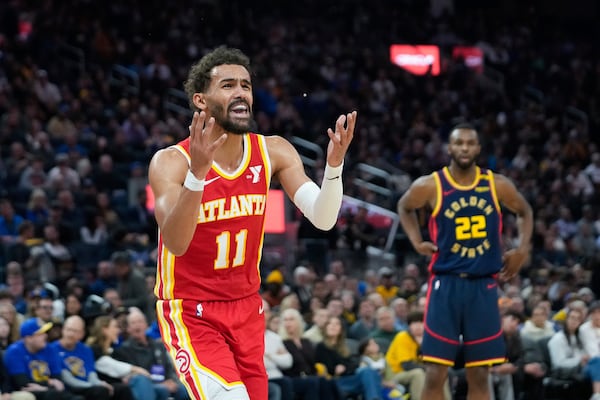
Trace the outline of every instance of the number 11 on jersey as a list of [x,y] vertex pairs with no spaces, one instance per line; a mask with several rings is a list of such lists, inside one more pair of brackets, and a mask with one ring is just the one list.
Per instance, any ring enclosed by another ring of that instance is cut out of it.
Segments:
[[241,229],[235,236],[235,256],[232,261],[232,265],[229,265],[229,256],[232,245],[231,240],[231,231],[225,231],[216,237],[217,251],[217,256],[214,262],[214,270],[225,269],[231,267],[237,267],[243,265],[245,260],[245,255],[247,236],[248,232],[247,229]]

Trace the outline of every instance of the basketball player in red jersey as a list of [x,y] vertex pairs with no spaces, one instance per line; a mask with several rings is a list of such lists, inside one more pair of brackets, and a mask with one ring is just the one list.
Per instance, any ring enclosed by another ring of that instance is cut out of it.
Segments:
[[[427,362],[425,386],[421,398],[429,400],[442,400],[444,383],[448,376],[448,368],[454,365],[459,349],[463,349],[470,400],[489,400],[488,375],[490,366],[505,361],[506,351],[501,329],[498,305],[497,278],[508,279],[517,274],[528,256],[533,226],[532,208],[507,177],[476,166],[476,160],[481,150],[477,132],[471,125],[462,124],[455,127],[450,135],[448,149],[451,161],[449,166],[415,180],[398,202],[398,211],[403,228],[416,251],[422,255],[431,256],[430,273],[425,314],[425,330],[421,349],[423,360]],[[501,206],[517,214],[519,231],[519,246],[514,249],[504,249],[501,242],[502,220]],[[429,223],[430,242],[423,240],[415,211],[427,207],[431,212]]]
[[249,59],[238,49],[219,47],[207,54],[191,68],[185,86],[194,113],[188,139],[155,154],[149,166],[149,180],[156,199],[155,212],[160,231],[156,286],[157,314],[163,340],[192,399],[213,400],[266,400],[268,383],[263,361],[265,328],[262,300],[259,294],[260,281],[259,264],[263,245],[265,209],[271,179],[277,179],[293,202],[318,229],[329,230],[335,225],[343,194],[341,177],[344,157],[352,139],[357,115],[353,112],[338,117],[334,129],[328,129],[329,143],[323,181],[320,188],[305,174],[303,164],[295,148],[284,138],[250,133],[253,99]]

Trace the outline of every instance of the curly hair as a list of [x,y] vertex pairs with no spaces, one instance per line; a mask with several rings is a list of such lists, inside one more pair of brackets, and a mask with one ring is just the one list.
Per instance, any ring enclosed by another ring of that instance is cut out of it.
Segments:
[[189,103],[192,110],[197,110],[197,108],[193,103],[192,98],[195,93],[201,93],[207,90],[211,81],[211,72],[214,67],[221,65],[239,65],[244,67],[251,73],[249,57],[245,55],[242,51],[236,48],[229,48],[225,46],[221,46],[214,49],[202,57],[199,61],[192,65],[189,72],[188,77],[184,84],[184,89],[188,97]]

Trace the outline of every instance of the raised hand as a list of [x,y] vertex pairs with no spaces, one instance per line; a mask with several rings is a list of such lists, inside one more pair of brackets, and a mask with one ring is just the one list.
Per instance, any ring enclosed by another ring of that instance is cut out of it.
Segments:
[[327,132],[330,139],[327,151],[327,162],[330,166],[335,167],[339,166],[343,161],[348,148],[353,138],[357,115],[357,111],[354,111],[345,115],[340,115],[337,120],[335,126],[335,132],[329,127]]
[[207,118],[206,113],[203,111],[199,113],[195,111],[193,117],[190,127],[190,149],[191,163],[190,168],[193,174],[199,179],[203,179],[211,168],[215,155],[216,150],[224,143],[227,138],[227,134],[223,134],[215,139],[211,136],[215,121],[213,117]]

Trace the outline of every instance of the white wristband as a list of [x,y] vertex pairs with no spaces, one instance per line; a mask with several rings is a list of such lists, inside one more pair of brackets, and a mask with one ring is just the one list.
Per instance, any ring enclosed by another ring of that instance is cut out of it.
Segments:
[[197,192],[205,190],[204,189],[205,183],[204,179],[200,180],[193,174],[191,170],[188,170],[186,177],[184,181],[183,186],[187,189],[191,191]]

